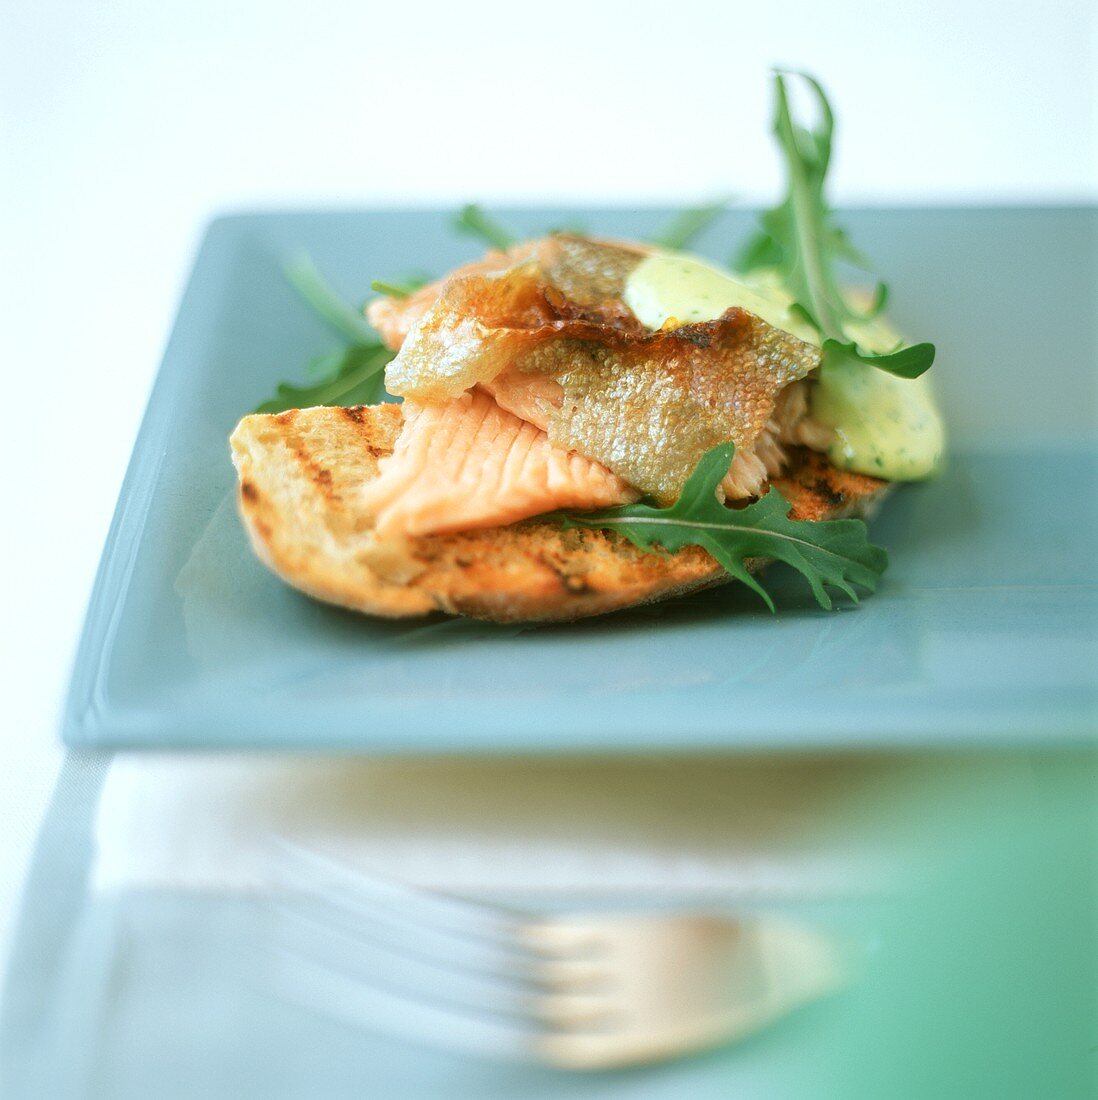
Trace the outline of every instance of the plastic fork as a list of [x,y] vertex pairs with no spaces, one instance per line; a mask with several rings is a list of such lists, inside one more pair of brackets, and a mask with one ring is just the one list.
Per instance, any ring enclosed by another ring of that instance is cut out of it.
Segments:
[[675,1057],[747,1036],[799,1006],[838,988],[845,981],[847,952],[834,938],[782,918],[754,916],[740,920],[714,913],[667,911],[537,915],[428,892],[364,873],[300,847],[284,847],[278,861],[282,891],[270,909],[272,954],[265,959],[264,981],[282,997],[376,1030],[482,1057],[542,1062],[562,1068],[586,1070],[626,1066]]

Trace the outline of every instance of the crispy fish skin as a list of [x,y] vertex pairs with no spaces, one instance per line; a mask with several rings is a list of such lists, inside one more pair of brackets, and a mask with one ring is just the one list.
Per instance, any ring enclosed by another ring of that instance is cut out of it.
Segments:
[[[720,488],[726,500],[746,500],[762,495],[768,480],[779,475],[787,465],[789,447],[813,443],[818,451],[826,449],[827,437],[813,436],[808,414],[807,381],[801,380],[786,387],[777,397],[774,412],[750,448],[738,449]],[[559,382],[542,375],[508,371],[482,387],[493,396],[500,407],[542,428],[548,425],[563,402],[563,390]]]
[[599,341],[549,341],[518,363],[519,370],[558,378],[564,392],[561,406],[546,428],[553,444],[594,457],[631,484],[664,504],[674,501],[700,458],[711,448],[731,438],[742,451],[749,452],[772,416],[779,393],[818,366],[818,351],[742,310],[730,309],[717,321],[651,334],[636,342],[616,334]]
[[582,305],[601,305],[628,324],[633,317],[621,300],[627,275],[651,250],[645,246],[624,242],[599,240],[560,233],[551,237],[523,242],[507,250],[491,249],[480,259],[469,263],[401,298],[383,296],[369,303],[366,309],[367,319],[391,350],[399,350],[410,330],[435,303],[451,280],[469,275],[498,272],[536,257],[550,282],[568,299]]
[[532,255],[537,259],[543,278],[569,301],[579,306],[598,310],[605,318],[618,318],[618,323],[627,327],[635,327],[636,319],[623,301],[627,279],[632,271],[652,251],[650,247],[629,242],[590,238],[567,234],[557,234],[537,241]]
[[820,350],[736,307],[715,320],[652,333],[630,316],[619,315],[616,301],[591,294],[584,303],[571,300],[548,278],[536,257],[500,272],[454,278],[412,329],[386,373],[386,386],[392,393],[422,401],[442,401],[510,371],[546,377],[560,383],[563,399],[544,427],[552,444],[593,458],[646,494],[664,503],[673,501],[700,457],[717,443],[733,440],[739,450],[750,450],[770,419],[780,391],[818,367]]
[[[575,259],[576,249],[562,254],[557,241],[538,242],[538,253],[521,258],[507,269],[459,274],[447,281],[428,310],[419,317],[401,344],[399,354],[386,368],[386,388],[393,394],[422,401],[445,400],[495,378],[515,363],[523,354],[557,335],[583,337],[593,341],[610,332],[626,334],[638,339],[650,334],[618,297],[604,297],[602,292],[618,285],[588,260],[583,270],[570,270],[565,264],[565,256]],[[572,297],[557,283],[549,281],[544,264],[548,260],[553,277],[561,280],[578,299]]]

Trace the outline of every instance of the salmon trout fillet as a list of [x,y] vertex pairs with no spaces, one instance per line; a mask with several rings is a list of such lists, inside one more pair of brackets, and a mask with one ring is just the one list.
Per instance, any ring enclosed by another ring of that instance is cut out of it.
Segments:
[[[818,438],[812,435],[812,423],[808,417],[807,381],[792,382],[776,398],[774,411],[750,447],[737,449],[728,472],[719,487],[725,499],[734,501],[751,499],[763,494],[767,481],[782,474],[789,461],[788,447],[817,443]],[[508,371],[480,387],[491,394],[502,408],[544,429],[561,405],[565,393],[560,383],[543,375]],[[816,445],[817,450],[826,449],[826,438],[822,446]]]
[[[393,393],[421,402],[446,401],[475,386],[492,383],[505,373],[531,375],[560,385],[560,399],[541,425],[553,445],[594,459],[641,492],[665,504],[674,501],[702,455],[721,442],[734,441],[738,451],[750,452],[772,419],[779,394],[819,366],[819,349],[739,308],[731,308],[718,319],[651,333],[613,296],[630,260],[617,245],[612,261],[590,274],[572,256],[548,249],[501,271],[452,278],[410,331],[386,372],[386,387]],[[586,242],[585,261],[597,242]]]
[[475,390],[443,402],[423,404],[410,400],[402,405],[403,425],[392,455],[380,461],[378,478],[363,488],[360,502],[374,517],[374,534],[379,541],[404,536],[436,535],[504,525],[561,508],[596,509],[636,501],[638,494],[599,463],[551,445],[545,431],[501,408],[487,393]]

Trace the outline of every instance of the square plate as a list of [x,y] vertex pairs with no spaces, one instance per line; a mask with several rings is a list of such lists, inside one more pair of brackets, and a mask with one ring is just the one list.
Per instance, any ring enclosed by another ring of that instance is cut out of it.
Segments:
[[[304,249],[348,300],[360,299],[374,276],[449,269],[477,251],[437,212],[313,212],[230,216],[212,223],[193,272],[137,442],[93,593],[70,691],[63,733],[69,745],[108,747],[273,747],[381,752],[615,752],[1057,743],[1092,737],[1096,727],[1098,587],[1094,583],[1096,512],[1096,208],[1020,209],[861,210],[845,216],[855,239],[890,276],[899,326],[940,347],[935,371],[951,431],[950,468],[933,483],[904,487],[887,502],[872,532],[893,558],[879,593],[859,606],[830,614],[816,609],[796,578],[775,567],[770,576],[781,610],[771,617],[747,590],[733,588],[573,625],[518,629],[454,620],[379,622],[321,605],[287,588],[253,559],[234,511],[235,480],[226,440],[236,421],[334,341],[297,298],[280,273],[285,258]],[[643,236],[664,224],[664,211],[513,211],[505,219],[523,233],[580,220],[607,235]],[[735,210],[710,229],[698,250],[720,259],[754,222],[752,213]]]

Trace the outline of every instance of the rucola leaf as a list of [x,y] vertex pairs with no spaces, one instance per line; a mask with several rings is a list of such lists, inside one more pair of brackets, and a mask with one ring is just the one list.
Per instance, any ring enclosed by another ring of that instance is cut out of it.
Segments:
[[349,342],[355,344],[369,344],[378,342],[376,334],[364,317],[345,303],[325,280],[308,256],[298,256],[285,265],[285,275],[300,295],[331,328]]
[[707,204],[683,210],[677,214],[661,235],[653,238],[652,243],[662,248],[675,251],[684,250],[727,208],[731,199],[722,198]]
[[454,219],[454,225],[458,230],[480,238],[494,247],[504,251],[516,243],[515,237],[476,204],[467,204]]
[[745,567],[745,560],[756,557],[774,558],[789,564],[806,578],[819,605],[830,610],[833,604],[829,589],[841,591],[857,603],[859,588],[873,592],[887,564],[887,552],[869,542],[864,522],[854,519],[803,521],[789,519],[789,503],[774,487],[761,499],[741,509],[728,508],[715,495],[735,453],[733,443],[713,447],[698,463],[675,504],[662,508],[643,502],[592,513],[559,513],[554,516],[566,527],[613,530],[643,551],[670,554],[691,545],[706,549],[730,575],[752,588],[774,610],[772,599]]
[[373,404],[383,399],[385,395],[383,380],[385,366],[395,354],[378,343],[373,345],[353,345],[338,353],[324,357],[330,372],[313,385],[300,387],[281,382],[276,389],[276,396],[254,410],[259,413],[277,413],[289,409],[319,406]]
[[934,344],[924,343],[907,346],[886,354],[865,354],[853,342],[845,343],[828,338],[823,343],[821,365],[825,371],[829,365],[845,359],[853,359],[859,362],[882,370],[901,378],[912,379],[921,375],[932,365],[935,355]]
[[383,379],[385,367],[395,354],[381,343],[365,319],[342,300],[307,257],[298,257],[286,265],[286,277],[313,310],[349,343],[343,348],[314,358],[307,366],[307,373],[316,380],[313,384],[299,387],[288,383],[278,383],[275,396],[254,410],[259,413],[277,413],[289,409],[328,405],[373,404],[385,398]]
[[[934,346],[924,343],[882,354],[868,352],[859,347],[845,329],[848,324],[869,322],[882,311],[887,300],[887,285],[878,282],[869,310],[856,308],[844,292],[834,265],[841,260],[867,270],[867,261],[851,244],[844,230],[835,223],[834,213],[827,202],[824,189],[832,151],[834,115],[822,86],[811,75],[774,73],[777,106],[774,131],[785,159],[788,181],[784,201],[760,217],[761,231],[749,240],[734,266],[743,272],[762,267],[775,268],[797,304],[792,308],[816,328],[823,340],[823,370],[840,355],[906,378],[916,377],[930,367],[934,357]],[[791,113],[785,75],[798,75],[807,84],[818,104],[820,119],[815,130],[798,124]]]
[[371,289],[380,294],[398,299],[407,297],[431,281],[426,275],[410,275],[398,280],[384,280],[376,279],[371,282]]

